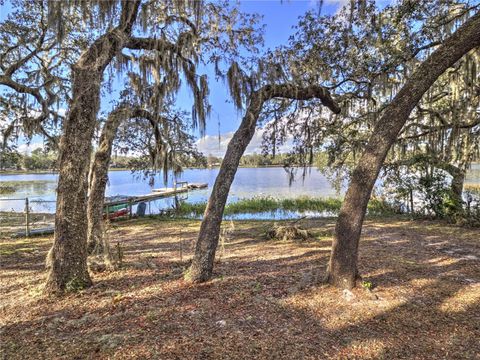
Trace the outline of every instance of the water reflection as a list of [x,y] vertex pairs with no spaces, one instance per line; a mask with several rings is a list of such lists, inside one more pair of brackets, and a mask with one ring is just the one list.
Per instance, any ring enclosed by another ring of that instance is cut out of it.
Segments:
[[[341,195],[336,191],[322,174],[314,168],[310,168],[305,177],[299,176],[290,187],[289,176],[283,168],[273,167],[271,168],[239,168],[230,192],[228,202],[233,202],[239,199],[256,197],[295,198],[302,196],[321,198],[335,197]],[[28,196],[32,211],[54,213],[55,206],[57,174],[19,174],[15,175],[0,175],[0,184],[14,184],[17,191],[13,194],[0,194],[0,211],[23,211],[25,204],[24,198]],[[129,171],[110,171],[106,196],[137,196],[151,193],[154,188],[164,187],[162,176],[157,176],[155,185],[151,186],[148,180]],[[180,196],[187,197],[186,201],[193,203],[207,201],[219,169],[214,169],[187,169],[177,179],[170,175],[166,186],[172,187],[175,181],[187,181],[191,183],[207,183],[209,188],[193,191]],[[157,214],[160,210],[174,207],[174,199],[159,199],[147,203],[147,214]],[[304,216],[300,214],[279,214],[261,214],[245,215],[244,219],[253,218],[285,218]],[[480,164],[475,164],[467,175],[467,183],[480,183]],[[16,198],[21,200],[2,200]],[[136,212],[136,206],[132,210]]]
[[5,185],[14,189],[14,193],[8,194],[14,197],[26,197],[34,194],[35,196],[50,195],[55,193],[56,185],[56,181],[52,180],[35,180],[31,181],[9,181],[5,183]]

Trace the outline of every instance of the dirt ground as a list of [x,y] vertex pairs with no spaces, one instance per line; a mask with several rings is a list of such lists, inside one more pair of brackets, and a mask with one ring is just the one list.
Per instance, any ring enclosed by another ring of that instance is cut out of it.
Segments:
[[183,280],[199,225],[199,221],[181,220],[162,221],[149,219],[116,224],[109,234],[112,244],[119,244],[124,253],[124,268],[115,272],[93,273],[94,287],[56,299],[42,296],[42,286],[46,276],[43,261],[52,241],[51,237],[28,239],[0,239],[1,268],[1,359],[480,359],[480,230],[454,227],[435,222],[388,219],[367,221],[360,247],[360,270],[365,284],[349,293],[323,285],[321,281],[327,265],[334,223],[333,219],[303,221],[301,225],[313,232],[313,238],[305,241],[266,240],[265,234],[273,222],[240,221],[224,223],[223,240],[218,250],[214,279],[206,284],[192,286]]

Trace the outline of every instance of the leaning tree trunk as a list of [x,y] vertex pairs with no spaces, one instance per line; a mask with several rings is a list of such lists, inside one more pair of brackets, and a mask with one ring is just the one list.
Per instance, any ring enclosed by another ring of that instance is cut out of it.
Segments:
[[87,216],[88,225],[87,236],[87,247],[89,253],[102,254],[106,255],[106,264],[111,263],[111,261],[108,243],[105,243],[103,235],[104,227],[103,215],[105,192],[108,179],[108,170],[110,163],[113,143],[117,133],[117,130],[122,118],[119,113],[121,111],[113,111],[109,116],[103,127],[99,142],[98,150],[95,153],[90,172],[90,190],[88,195]]
[[108,179],[108,169],[110,164],[112,148],[117,132],[119,126],[123,120],[129,117],[134,118],[143,118],[147,119],[152,127],[156,141],[158,142],[162,141],[162,136],[156,119],[160,117],[140,107],[127,105],[122,105],[110,113],[104,125],[99,141],[99,145],[91,165],[90,172],[90,179],[87,210],[88,225],[87,238],[87,247],[90,254],[103,255],[107,266],[113,268],[113,260],[111,256],[108,240],[103,236],[104,230],[103,212],[106,186]]
[[318,98],[336,114],[341,111],[324,88],[317,86],[311,86],[304,88],[299,88],[293,85],[284,84],[282,85],[266,85],[259,90],[251,94],[248,108],[238,129],[233,136],[229,143],[206,208],[196,244],[195,253],[192,264],[186,277],[191,282],[204,282],[211,278],[216,249],[218,244],[220,227],[225,206],[231,185],[233,181],[241,158],[246,148],[250,142],[255,132],[256,124],[264,102],[275,97],[279,97],[302,100],[307,100],[313,98]]
[[377,123],[367,146],[359,161],[357,166],[352,175],[351,181],[338,217],[328,270],[328,282],[337,287],[350,289],[354,287],[358,276],[357,265],[359,240],[363,222],[371,192],[387,154],[413,109],[425,92],[429,89],[439,76],[452,66],[464,55],[474,48],[480,45],[480,13],[477,13],[464,24],[419,66],[393,100]]
[[56,208],[54,244],[49,254],[51,265],[45,288],[46,293],[58,293],[67,290],[74,290],[90,286],[91,282],[87,266],[87,221],[86,217],[87,193],[87,182],[88,166],[95,126],[100,103],[100,89],[104,71],[115,55],[124,45],[127,41],[138,11],[139,1],[123,3],[120,26],[96,40],[87,51],[83,53],[77,63],[72,66],[73,85],[72,90],[72,98],[60,142],[59,173]]

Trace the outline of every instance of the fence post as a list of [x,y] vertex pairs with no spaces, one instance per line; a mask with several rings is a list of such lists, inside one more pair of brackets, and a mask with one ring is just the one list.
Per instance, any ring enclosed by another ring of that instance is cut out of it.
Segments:
[[128,208],[129,212],[128,217],[130,220],[132,217],[132,201],[129,197],[128,204]]
[[410,205],[411,213],[414,214],[414,206],[413,193],[413,189],[410,189]]
[[30,236],[29,219],[29,201],[28,197],[26,198],[25,199],[25,231],[26,237],[28,237]]

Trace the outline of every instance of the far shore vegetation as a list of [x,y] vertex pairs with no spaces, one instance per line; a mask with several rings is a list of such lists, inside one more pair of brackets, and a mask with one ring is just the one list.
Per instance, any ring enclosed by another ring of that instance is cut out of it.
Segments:
[[[58,170],[57,163],[58,152],[37,148],[29,154],[20,152],[16,150],[2,150],[0,157],[0,174],[49,173],[57,173]],[[310,164],[301,163],[299,157],[292,154],[285,154],[281,153],[274,156],[256,153],[243,155],[240,161],[239,167],[253,168],[258,167],[300,167],[310,165],[324,169],[328,162],[328,155],[323,152],[317,152]],[[113,155],[111,163],[109,167],[109,171],[133,171],[137,170],[142,171],[148,169],[148,161],[144,157],[140,157],[121,155]],[[210,154],[206,156],[184,158],[180,164],[183,169],[190,168],[210,168],[220,166],[223,158]],[[480,164],[480,163],[473,163],[472,165]]]
[[[392,193],[384,198],[374,197],[368,204],[368,215],[383,215],[395,213],[407,213],[417,216],[427,215],[431,218],[448,219],[452,222],[478,226],[479,222],[478,198],[480,194],[480,184],[466,181],[463,188],[464,198],[462,212],[456,212],[449,184],[443,180],[444,174],[423,175],[421,170],[417,179],[405,181],[405,176],[386,178],[385,186],[394,185]],[[342,200],[338,198],[324,198],[302,197],[294,199],[277,199],[269,197],[256,197],[251,199],[241,199],[226,206],[225,213],[226,217],[239,214],[272,213],[294,213],[313,212],[323,216],[335,216],[339,213]],[[36,149],[29,154],[21,154],[14,150],[2,153],[1,169],[3,174],[28,173],[51,173],[57,171],[56,163],[57,153],[43,149]],[[242,156],[240,163],[241,167],[268,167],[281,166],[291,171],[293,176],[295,167],[302,166],[299,158],[290,154],[278,154],[274,156],[254,153]],[[134,171],[150,171],[147,158],[139,157],[113,155],[110,167],[111,171],[129,170]],[[181,168],[211,168],[221,165],[222,159],[211,155],[182,158]],[[340,187],[343,178],[329,171],[327,153],[318,152],[314,155],[311,165],[323,171],[334,185]],[[44,180],[22,181],[0,181],[0,195],[11,196],[27,186],[32,186]],[[184,203],[175,211],[177,216],[201,217],[205,210],[206,202],[201,203]],[[413,192],[424,204],[411,209],[411,199]],[[473,180],[478,176],[478,170],[473,170]],[[296,176],[302,176],[299,172]]]
[[[58,155],[56,151],[52,151],[45,149],[37,148],[29,154],[20,152],[16,150],[1,150],[0,173],[7,174],[36,173],[54,173],[58,171],[57,162]],[[275,156],[255,153],[241,156],[240,167],[279,167],[299,165],[297,157],[290,154],[276,154]],[[144,157],[121,155],[113,155],[111,163],[109,167],[110,171],[135,170],[144,170],[148,168],[149,161]],[[220,166],[223,158],[210,154],[206,156],[187,157],[182,158],[179,165],[183,168],[208,168]],[[322,153],[316,154],[314,164],[324,160],[326,155]]]

